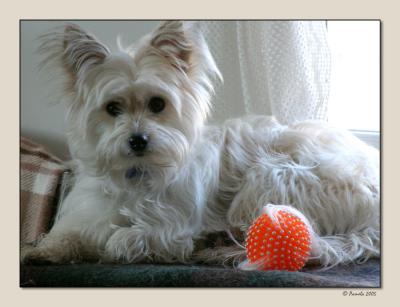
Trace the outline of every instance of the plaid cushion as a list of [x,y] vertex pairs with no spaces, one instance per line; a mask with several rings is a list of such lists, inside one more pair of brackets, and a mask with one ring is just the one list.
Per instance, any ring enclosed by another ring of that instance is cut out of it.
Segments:
[[21,138],[20,151],[20,211],[21,243],[30,243],[38,239],[41,234],[47,232],[49,228],[51,220],[55,212],[56,206],[56,198],[57,190],[62,174],[66,169],[61,160],[52,155],[42,147],[24,138]]

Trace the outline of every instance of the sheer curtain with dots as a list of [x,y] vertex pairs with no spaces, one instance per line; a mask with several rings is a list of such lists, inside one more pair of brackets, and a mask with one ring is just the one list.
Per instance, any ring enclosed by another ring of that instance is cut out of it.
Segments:
[[326,26],[325,21],[208,21],[203,23],[203,32],[224,79],[224,83],[217,87],[212,121],[220,122],[228,118],[251,114],[273,115],[282,123],[286,124],[308,119],[317,119],[326,120],[327,114],[327,102],[329,93],[330,55],[327,41]]

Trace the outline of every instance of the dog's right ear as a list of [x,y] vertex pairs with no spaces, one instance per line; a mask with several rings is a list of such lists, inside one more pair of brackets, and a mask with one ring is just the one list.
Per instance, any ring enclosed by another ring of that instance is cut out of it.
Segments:
[[45,64],[53,60],[57,60],[75,80],[80,74],[87,72],[90,68],[103,62],[110,52],[107,47],[96,39],[93,35],[89,34],[75,24],[68,24],[63,27],[61,31],[57,31],[48,34],[41,37],[42,41],[39,51],[41,53],[47,54],[47,56],[44,60]]
[[64,51],[64,63],[71,72],[76,74],[83,70],[95,65],[102,63],[108,54],[110,53],[108,48],[97,40],[94,36],[90,35],[74,24],[65,26],[63,43]]

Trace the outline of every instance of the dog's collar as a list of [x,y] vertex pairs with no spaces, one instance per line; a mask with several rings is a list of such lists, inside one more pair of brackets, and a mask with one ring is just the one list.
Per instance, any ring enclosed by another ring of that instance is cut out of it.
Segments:
[[128,179],[131,179],[135,177],[141,176],[143,173],[143,171],[138,168],[134,167],[131,168],[126,171],[125,177]]

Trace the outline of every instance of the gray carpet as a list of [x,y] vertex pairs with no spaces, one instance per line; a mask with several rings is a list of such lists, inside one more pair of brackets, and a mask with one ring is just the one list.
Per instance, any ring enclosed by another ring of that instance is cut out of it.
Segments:
[[281,288],[288,287],[329,288],[333,287],[346,288],[352,287],[361,288],[377,288],[381,286],[380,279],[381,275],[380,260],[374,259],[360,265],[354,264],[339,266],[326,271],[317,271],[313,269],[304,269],[298,272],[269,271],[271,272],[257,271],[248,272],[222,267],[198,265],[169,265],[153,264],[117,265],[92,264],[48,265],[22,265],[20,269],[20,287],[27,287],[277,287]]

